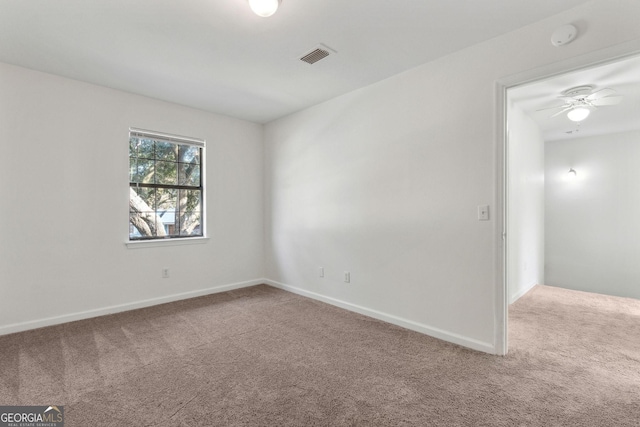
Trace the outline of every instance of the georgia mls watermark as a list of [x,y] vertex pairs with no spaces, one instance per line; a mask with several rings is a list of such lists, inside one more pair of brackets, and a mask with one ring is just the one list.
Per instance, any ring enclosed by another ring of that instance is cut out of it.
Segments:
[[64,427],[64,410],[63,406],[0,406],[0,427]]

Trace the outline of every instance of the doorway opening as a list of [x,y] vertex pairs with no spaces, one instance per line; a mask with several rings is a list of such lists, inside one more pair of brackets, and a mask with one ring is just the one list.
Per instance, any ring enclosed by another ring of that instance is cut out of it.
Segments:
[[[503,281],[502,298],[504,322],[502,331],[498,331],[498,348],[505,355],[508,350],[508,307],[537,285],[549,285],[604,294],[640,298],[640,268],[636,267],[633,254],[640,253],[640,225],[630,220],[640,215],[640,149],[640,122],[636,118],[640,110],[640,57],[637,50],[630,53],[612,53],[607,57],[583,59],[583,64],[559,66],[552,72],[539,70],[514,77],[499,84],[503,102],[503,183]],[[572,104],[571,95],[584,97],[586,102],[597,101],[587,106],[590,116],[580,121],[572,121],[566,114],[582,105]],[[598,267],[604,261],[611,271]],[[571,89],[583,91],[573,95]]]

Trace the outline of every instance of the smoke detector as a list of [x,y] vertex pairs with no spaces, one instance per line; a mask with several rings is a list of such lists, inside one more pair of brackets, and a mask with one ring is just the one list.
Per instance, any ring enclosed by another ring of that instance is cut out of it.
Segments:
[[570,24],[568,24],[558,28],[554,31],[551,38],[551,42],[554,46],[558,47],[563,46],[570,43],[576,38],[577,34],[577,28]]

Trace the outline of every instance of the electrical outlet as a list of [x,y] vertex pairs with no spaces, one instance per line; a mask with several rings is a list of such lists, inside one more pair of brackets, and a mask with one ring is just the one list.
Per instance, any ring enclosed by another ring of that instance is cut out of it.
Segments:
[[168,268],[163,268],[162,271],[162,278],[168,278],[170,277],[170,273]]
[[350,272],[346,271],[344,273],[344,282],[346,283],[350,283]]

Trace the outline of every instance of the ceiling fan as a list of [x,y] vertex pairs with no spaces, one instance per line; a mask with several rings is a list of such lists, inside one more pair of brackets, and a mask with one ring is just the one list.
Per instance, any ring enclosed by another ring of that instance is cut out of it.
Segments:
[[593,92],[594,86],[586,85],[568,89],[562,92],[559,98],[564,101],[564,104],[540,109],[536,111],[556,109],[560,110],[550,116],[551,118],[567,112],[567,115],[570,120],[578,122],[584,119],[590,114],[591,110],[599,107],[615,105],[621,102],[623,96],[617,95],[616,91],[610,88],[604,88]]

